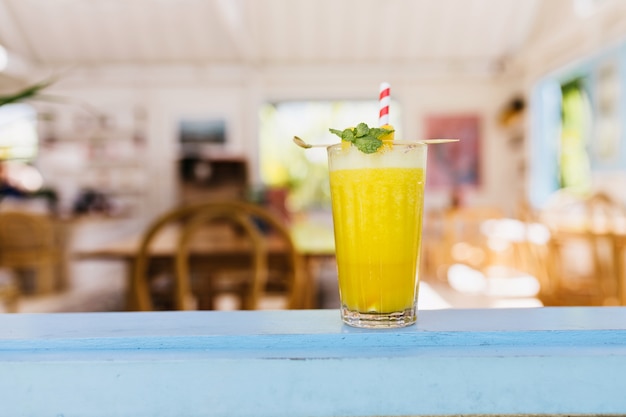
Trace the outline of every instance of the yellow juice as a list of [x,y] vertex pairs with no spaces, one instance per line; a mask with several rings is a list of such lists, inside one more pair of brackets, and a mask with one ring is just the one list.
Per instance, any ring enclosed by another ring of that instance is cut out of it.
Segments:
[[342,308],[355,312],[381,314],[414,310],[417,298],[418,284],[417,273],[420,251],[425,175],[425,150],[411,157],[394,146],[394,150],[383,150],[380,155],[359,154],[357,149],[338,151],[351,154],[344,156],[333,156],[330,165],[330,180],[339,280],[339,286]]

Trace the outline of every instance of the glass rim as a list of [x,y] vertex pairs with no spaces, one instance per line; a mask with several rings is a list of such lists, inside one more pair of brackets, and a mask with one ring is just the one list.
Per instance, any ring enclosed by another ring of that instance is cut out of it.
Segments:
[[[395,149],[395,147],[404,148],[427,148],[429,144],[418,140],[414,141],[393,141],[389,142],[387,141],[382,144],[387,144],[391,143]],[[327,146],[328,151],[342,148],[343,142],[338,143]],[[374,152],[366,155],[374,155],[379,152]],[[355,145],[351,145],[351,147]]]

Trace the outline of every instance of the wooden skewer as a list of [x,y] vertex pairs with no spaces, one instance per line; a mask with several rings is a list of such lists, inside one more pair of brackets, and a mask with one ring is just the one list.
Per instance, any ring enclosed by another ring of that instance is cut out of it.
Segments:
[[[428,140],[412,141],[394,141],[391,143],[398,144],[437,144],[454,142],[458,142],[460,139],[426,139]],[[310,144],[306,142],[300,138],[296,136],[294,136],[293,140],[295,144],[301,147],[306,149],[318,147],[328,147],[336,144]]]

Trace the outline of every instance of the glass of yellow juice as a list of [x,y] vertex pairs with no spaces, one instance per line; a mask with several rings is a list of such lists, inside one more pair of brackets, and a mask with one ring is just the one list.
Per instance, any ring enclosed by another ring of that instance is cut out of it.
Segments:
[[417,316],[417,300],[419,285],[418,269],[421,246],[427,148],[426,144],[417,142],[408,144],[387,143],[374,153],[364,153],[355,147],[345,143],[328,147],[331,196],[342,319],[347,325],[369,328],[384,328],[403,327],[415,323]]

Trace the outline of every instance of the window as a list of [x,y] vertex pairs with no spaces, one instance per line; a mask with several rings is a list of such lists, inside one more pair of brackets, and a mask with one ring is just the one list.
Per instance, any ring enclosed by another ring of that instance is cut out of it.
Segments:
[[18,160],[26,162],[30,162],[36,157],[38,148],[37,119],[37,114],[34,108],[26,104],[11,104],[0,107],[0,161],[13,160]]
[[[342,129],[363,122],[375,127],[378,123],[379,102],[373,101],[289,101],[264,104],[260,110],[260,174],[265,187],[287,188],[289,192],[287,204],[292,211],[319,208],[328,208],[330,204],[330,195],[328,181],[327,157],[325,148],[317,148],[305,150],[296,146],[292,141],[293,136],[299,136],[309,143],[329,143],[338,142],[339,138],[329,133],[328,128]],[[397,137],[401,137],[400,123],[401,111],[399,104],[391,101],[390,123],[396,130]]]
[[529,165],[530,182],[528,193],[533,207],[542,208],[556,191],[566,189],[582,196],[604,184],[620,184],[626,168],[626,154],[624,122],[626,118],[626,108],[622,91],[626,78],[626,44],[569,67],[564,71],[547,76],[538,83],[532,93],[532,138]]
[[589,156],[587,150],[590,139],[590,125],[592,118],[589,100],[585,85],[585,77],[580,77],[561,85],[561,127],[559,161],[559,182],[560,188],[567,188],[582,194],[589,192],[591,185],[591,176]]

